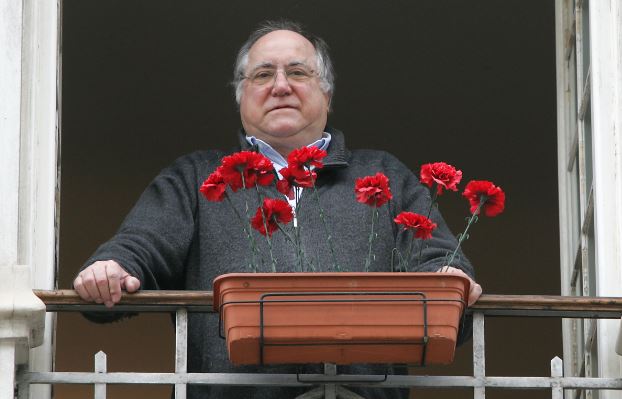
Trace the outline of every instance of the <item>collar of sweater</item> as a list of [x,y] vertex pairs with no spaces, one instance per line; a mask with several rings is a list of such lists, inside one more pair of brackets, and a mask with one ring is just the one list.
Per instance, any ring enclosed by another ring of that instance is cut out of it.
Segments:
[[[327,169],[347,167],[350,156],[350,152],[345,146],[345,141],[343,133],[336,129],[327,126],[324,130],[331,134],[331,141],[327,151],[327,155],[323,162],[324,166],[323,170]],[[259,152],[258,145],[251,145],[246,139],[246,132],[241,128],[238,135],[239,138],[241,150],[249,150]]]

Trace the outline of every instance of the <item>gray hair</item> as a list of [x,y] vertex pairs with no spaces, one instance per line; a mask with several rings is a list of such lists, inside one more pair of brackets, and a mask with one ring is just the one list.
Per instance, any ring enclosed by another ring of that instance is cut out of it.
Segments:
[[259,24],[258,28],[253,31],[238,52],[234,67],[234,78],[232,82],[235,92],[235,99],[239,106],[242,94],[242,85],[245,75],[245,70],[247,66],[249,52],[252,46],[262,37],[272,32],[280,30],[288,30],[299,34],[311,42],[315,49],[316,55],[317,70],[320,81],[320,87],[325,93],[329,93],[331,97],[334,92],[334,82],[335,76],[331,59],[328,50],[328,46],[324,40],[316,36],[305,31],[300,24],[286,20],[281,20],[277,21],[265,21]]

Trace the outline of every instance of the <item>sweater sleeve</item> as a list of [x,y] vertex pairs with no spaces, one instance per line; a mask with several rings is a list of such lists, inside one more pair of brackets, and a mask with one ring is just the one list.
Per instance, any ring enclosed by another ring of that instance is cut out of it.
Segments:
[[115,260],[129,273],[140,280],[142,289],[180,289],[183,285],[185,260],[195,232],[195,220],[197,205],[197,173],[200,159],[195,153],[179,159],[171,166],[163,170],[150,184],[143,193],[114,236],[108,241],[101,245],[85,263],[82,269],[99,260]]

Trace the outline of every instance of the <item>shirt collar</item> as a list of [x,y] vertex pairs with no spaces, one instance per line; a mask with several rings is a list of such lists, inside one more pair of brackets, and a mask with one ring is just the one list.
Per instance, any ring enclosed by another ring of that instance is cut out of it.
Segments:
[[[270,145],[266,142],[253,136],[246,135],[246,140],[251,146],[256,146],[261,154],[267,157],[272,161],[277,172],[281,169],[287,166],[287,160]],[[327,150],[328,147],[331,141],[331,134],[324,131],[322,137],[312,143],[307,145],[308,148],[314,146],[322,150]]]

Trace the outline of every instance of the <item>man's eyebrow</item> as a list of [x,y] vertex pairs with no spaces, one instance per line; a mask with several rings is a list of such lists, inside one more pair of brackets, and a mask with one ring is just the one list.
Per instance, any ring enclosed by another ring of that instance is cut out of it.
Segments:
[[270,68],[274,67],[274,64],[266,61],[267,62],[262,62],[255,65],[252,69],[252,70],[256,70],[262,68]]
[[[265,62],[261,62],[255,65],[251,70],[251,72],[263,68],[276,68],[276,67],[272,62],[266,61]],[[294,66],[307,66],[307,64],[303,61],[295,60],[288,63],[287,66],[291,67]]]

